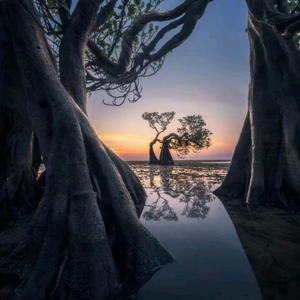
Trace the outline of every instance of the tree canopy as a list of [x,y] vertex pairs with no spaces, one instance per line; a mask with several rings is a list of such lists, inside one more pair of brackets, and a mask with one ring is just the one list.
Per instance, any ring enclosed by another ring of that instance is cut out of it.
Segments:
[[[48,37],[52,49],[59,64],[59,69],[62,75],[68,74],[69,59],[61,58],[70,54],[78,56],[77,69],[83,72],[82,77],[86,79],[88,93],[103,89],[113,100],[105,104],[122,105],[126,99],[131,102],[137,101],[141,96],[142,89],[139,85],[139,78],[151,76],[159,71],[163,64],[165,58],[168,53],[182,44],[193,31],[198,21],[204,13],[208,1],[187,0],[170,11],[160,12],[159,5],[164,0],[150,0],[146,1],[136,0],[116,0],[96,1],[91,5],[87,5],[82,1],[78,1],[75,7],[71,0],[33,0],[39,15],[35,18]],[[182,28],[168,40],[164,39],[166,34],[180,27]],[[72,49],[71,39],[78,39],[78,45]],[[78,50],[86,46],[85,55]],[[162,26],[156,23],[169,22],[167,25]],[[155,49],[162,41],[163,45],[159,49]],[[92,22],[86,22],[89,15]],[[28,12],[33,15],[32,11],[27,7]]]
[[142,118],[147,121],[148,121],[150,128],[154,129],[157,133],[158,134],[162,133],[162,132],[166,131],[167,127],[172,121],[175,115],[175,112],[173,111],[171,112],[165,112],[160,114],[157,112],[148,113],[148,112],[143,113]]
[[211,138],[209,137],[213,134],[206,127],[205,129],[206,124],[203,119],[201,115],[193,115],[187,116],[182,118],[178,120],[182,126],[177,128],[177,132],[181,139],[175,138],[171,138],[169,148],[175,150],[177,154],[181,157],[183,157],[190,153],[191,151],[195,153],[200,151],[200,150],[209,148],[211,145]]

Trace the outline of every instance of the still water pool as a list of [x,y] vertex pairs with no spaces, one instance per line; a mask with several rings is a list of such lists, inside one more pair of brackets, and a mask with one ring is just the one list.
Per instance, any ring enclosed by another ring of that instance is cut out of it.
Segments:
[[222,181],[229,167],[229,162],[195,162],[179,162],[174,166],[150,166],[146,163],[134,162],[128,163],[141,180],[146,190],[148,196],[146,204],[140,218],[141,222],[145,225],[171,254],[174,258],[174,262],[165,266],[145,285],[139,291],[136,299],[143,300],[262,300],[261,292],[247,257],[240,242],[233,224],[222,203],[212,192]]

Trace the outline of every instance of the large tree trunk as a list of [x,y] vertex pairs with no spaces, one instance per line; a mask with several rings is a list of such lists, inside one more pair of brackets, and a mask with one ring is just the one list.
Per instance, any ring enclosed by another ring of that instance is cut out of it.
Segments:
[[164,140],[162,146],[160,156],[159,164],[162,165],[173,165],[174,163],[174,162],[169,149],[169,141],[165,140],[167,141]]
[[0,217],[7,217],[15,214],[33,209],[34,195],[34,173],[31,167],[31,146],[32,128],[27,110],[26,101],[19,71],[13,53],[13,46],[9,35],[8,28],[5,26],[3,13],[0,9],[0,63],[1,67],[0,72]]
[[248,204],[256,204],[265,203],[287,207],[300,206],[300,162],[299,158],[300,144],[299,110],[300,106],[300,75],[299,71],[300,59],[299,51],[292,39],[285,39],[274,30],[271,26],[257,21],[249,13],[248,28],[248,33],[250,44],[250,63],[251,75],[249,87],[249,111],[238,143],[235,150],[229,171],[222,185],[215,192],[218,196],[233,197],[245,197]]
[[156,156],[154,151],[153,147],[159,140],[158,138],[161,132],[156,131],[158,132],[157,133],[154,139],[150,142],[149,147],[149,164],[159,164],[159,161]]
[[170,151],[169,143],[174,139],[178,141],[180,144],[182,136],[181,137],[175,133],[171,133],[169,134],[163,138],[162,145],[159,162],[160,165],[174,165],[174,162],[171,154]]
[[154,151],[153,147],[156,142],[157,141],[152,141],[149,146],[149,164],[159,164],[159,161],[156,156]]
[[[44,197],[39,204],[31,223],[30,229],[24,238],[10,255],[2,260],[0,272],[18,275],[22,281],[16,291],[16,299],[28,300],[40,299],[102,299],[123,292],[129,292],[145,283],[163,264],[172,261],[172,257],[139,221],[135,204],[141,204],[145,199],[145,193],[136,177],[128,167],[99,141],[85,114],[76,104],[74,100],[62,85],[53,64],[45,36],[27,10],[35,11],[32,1],[23,1],[25,6],[14,0],[6,0],[2,2],[5,18],[11,32],[14,52],[21,75],[29,110],[30,119],[37,137],[46,168]],[[67,90],[72,89],[72,83]]]

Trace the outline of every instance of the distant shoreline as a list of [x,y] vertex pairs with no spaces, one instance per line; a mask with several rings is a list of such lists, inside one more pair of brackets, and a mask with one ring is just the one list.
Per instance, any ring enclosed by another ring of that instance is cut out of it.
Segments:
[[[231,159],[227,159],[213,160],[214,159],[210,160],[198,160],[194,159],[196,160],[174,160],[174,162],[231,162]],[[148,160],[125,160],[123,161],[130,162],[148,162]]]

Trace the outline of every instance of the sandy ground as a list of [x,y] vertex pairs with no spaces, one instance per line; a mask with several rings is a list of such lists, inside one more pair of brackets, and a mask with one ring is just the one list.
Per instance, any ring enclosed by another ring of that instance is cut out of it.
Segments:
[[230,200],[220,199],[224,205],[234,224],[240,240],[250,262],[262,291],[263,296],[265,300],[300,300],[300,214],[291,213],[278,209],[263,207],[249,207],[240,200]]

